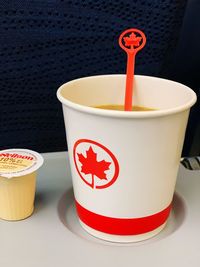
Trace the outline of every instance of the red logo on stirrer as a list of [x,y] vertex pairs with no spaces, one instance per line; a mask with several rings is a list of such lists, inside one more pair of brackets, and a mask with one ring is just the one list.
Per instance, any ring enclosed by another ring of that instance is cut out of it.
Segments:
[[128,29],[121,34],[119,38],[119,44],[122,49],[127,53],[127,60],[126,81],[125,105],[125,111],[131,111],[132,109],[133,86],[134,73],[135,61],[135,54],[145,46],[146,40],[145,34],[141,31],[137,29]]

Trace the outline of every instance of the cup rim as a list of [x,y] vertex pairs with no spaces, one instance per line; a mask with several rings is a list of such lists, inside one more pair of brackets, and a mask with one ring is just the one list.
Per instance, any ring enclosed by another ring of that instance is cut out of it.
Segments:
[[130,111],[120,111],[112,110],[100,109],[79,104],[78,104],[67,99],[62,96],[61,92],[63,89],[67,84],[71,84],[80,80],[97,78],[100,77],[116,77],[125,76],[125,74],[109,74],[107,75],[97,75],[84,77],[72,80],[65,83],[61,85],[58,89],[56,94],[58,99],[62,104],[80,112],[82,112],[100,116],[110,117],[125,118],[148,118],[164,116],[181,112],[186,110],[190,108],[194,105],[197,100],[197,98],[196,94],[192,89],[185,85],[178,82],[167,79],[157,77],[142,75],[135,75],[136,77],[146,79],[154,79],[165,81],[167,81],[175,85],[180,85],[184,87],[189,91],[191,95],[191,99],[186,103],[182,105],[180,105],[174,108],[165,109],[161,110],[155,110],[146,112],[142,111],[136,111],[138,112]]

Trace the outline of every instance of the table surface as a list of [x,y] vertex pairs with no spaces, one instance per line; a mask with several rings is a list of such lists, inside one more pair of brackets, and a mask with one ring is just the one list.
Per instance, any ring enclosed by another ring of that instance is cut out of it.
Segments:
[[121,244],[106,242],[91,236],[82,229],[78,222],[74,207],[72,186],[68,158],[67,153],[62,152],[50,153],[43,154],[45,162],[38,175],[35,208],[33,215],[25,220],[14,222],[9,222],[0,220],[0,266],[5,267],[27,267],[38,266],[36,267],[75,266],[93,266],[98,267],[107,266],[112,267],[131,266],[144,267],[142,266],[183,267],[189,266],[196,267],[200,265],[200,171],[190,171],[181,166],[180,167],[173,204],[173,208],[167,225],[161,233],[153,238],[142,242],[127,244]]

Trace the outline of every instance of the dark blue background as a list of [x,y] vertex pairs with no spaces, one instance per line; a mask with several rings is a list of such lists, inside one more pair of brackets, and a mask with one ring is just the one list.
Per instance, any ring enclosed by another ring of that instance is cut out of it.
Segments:
[[[127,28],[137,27],[145,32],[147,36],[147,44],[142,52],[137,56],[136,67],[136,73],[164,77],[183,82],[198,91],[199,85],[199,60],[200,56],[199,49],[199,17],[200,5],[198,1],[170,0],[138,0],[130,1],[124,0],[68,1],[57,0],[53,1],[6,1],[0,0],[0,113],[0,148],[24,147],[36,150],[40,152],[66,150],[65,134],[61,106],[55,96],[57,88],[63,83],[78,77],[100,74],[125,73],[126,62],[126,56],[118,46],[118,35]],[[192,153],[191,149],[199,121],[198,105],[193,109],[184,147],[184,154],[188,155]]]

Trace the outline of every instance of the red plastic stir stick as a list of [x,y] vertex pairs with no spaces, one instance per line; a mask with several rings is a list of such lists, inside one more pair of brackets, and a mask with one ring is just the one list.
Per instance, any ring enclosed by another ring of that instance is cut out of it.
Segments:
[[126,81],[126,85],[125,102],[124,107],[125,105],[125,111],[131,111],[132,109],[133,86],[134,75],[135,57],[136,53],[140,50],[145,46],[146,40],[145,34],[141,31],[133,28],[134,29],[130,29],[126,30],[120,35],[119,40],[119,44],[122,49],[127,53],[127,60]]

